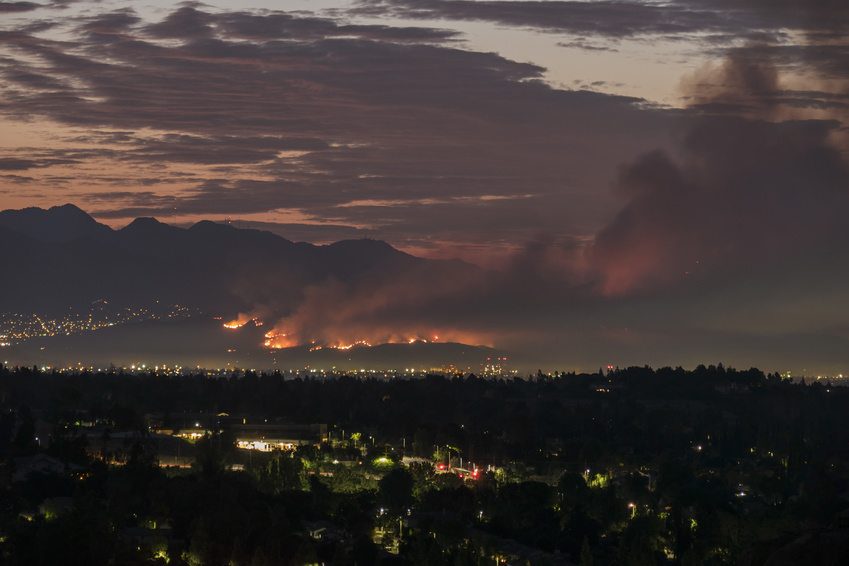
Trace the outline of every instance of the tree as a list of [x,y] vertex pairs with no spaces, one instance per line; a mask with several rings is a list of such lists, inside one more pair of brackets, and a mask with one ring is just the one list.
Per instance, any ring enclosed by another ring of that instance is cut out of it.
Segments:
[[24,454],[36,451],[35,432],[35,422],[31,411],[28,406],[22,406],[18,412],[18,416],[20,423],[14,438],[13,445],[18,452]]
[[394,468],[379,481],[379,494],[381,503],[394,512],[399,514],[413,503],[413,496],[414,478],[405,468]]
[[218,476],[226,470],[228,462],[234,450],[234,443],[232,438],[222,433],[207,434],[196,443],[196,452],[195,465],[201,472],[204,476],[209,478]]
[[304,488],[303,475],[303,461],[292,454],[276,451],[266,464],[254,469],[261,490],[275,494],[288,491],[296,491]]
[[585,503],[589,490],[584,479],[580,474],[574,472],[566,471],[558,479],[557,489],[559,501],[561,508],[565,509],[573,507],[579,503]]
[[593,557],[592,552],[589,545],[588,539],[585,537],[582,542],[580,554],[580,566],[593,566]]

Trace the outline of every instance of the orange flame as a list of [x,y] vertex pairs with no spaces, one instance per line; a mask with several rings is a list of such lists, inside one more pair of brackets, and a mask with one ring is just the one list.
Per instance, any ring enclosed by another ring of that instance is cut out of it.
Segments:
[[264,347],[270,349],[283,349],[297,346],[298,342],[288,336],[288,334],[274,330],[266,332],[265,336]]
[[[317,339],[305,340],[299,338],[281,330],[269,330],[265,335],[264,347],[271,349],[279,349],[309,345],[309,351],[313,352],[328,349],[344,351],[359,347],[367,348],[379,344],[422,344],[435,343],[440,341],[439,335],[434,334],[429,338],[424,338],[422,334],[399,334],[379,337],[375,339],[335,340],[321,340]],[[450,333],[451,339],[461,342],[479,344],[480,342],[471,337],[459,336]]]
[[264,322],[259,319],[243,313],[239,313],[237,318],[223,324],[224,328],[233,330],[243,328],[247,323],[253,322],[256,327],[263,326]]

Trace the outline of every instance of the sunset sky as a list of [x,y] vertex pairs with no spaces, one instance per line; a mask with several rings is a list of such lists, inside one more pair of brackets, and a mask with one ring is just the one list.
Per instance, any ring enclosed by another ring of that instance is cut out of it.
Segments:
[[119,228],[141,215],[180,225],[208,218],[268,229],[291,239],[322,243],[359,236],[380,239],[418,256],[464,259],[500,273],[485,293],[462,291],[487,302],[462,313],[502,343],[557,361],[570,359],[562,351],[579,350],[575,364],[597,359],[637,363],[732,362],[798,371],[849,370],[849,94],[849,2],[842,0],[521,1],[517,0],[296,0],[199,3],[44,0],[0,3],[0,209],[75,203],[100,221]]

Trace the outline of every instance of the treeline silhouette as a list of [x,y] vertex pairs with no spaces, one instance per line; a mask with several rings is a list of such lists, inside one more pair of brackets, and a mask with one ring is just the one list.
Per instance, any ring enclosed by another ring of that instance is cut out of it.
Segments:
[[[105,373],[56,374],[25,368],[0,368],[0,448],[4,461],[0,553],[11,564],[295,564],[299,563],[420,564],[549,563],[628,564],[843,564],[849,555],[849,390],[823,382],[796,382],[755,370],[737,371],[719,365],[692,370],[633,368],[588,374],[539,374],[523,379],[485,379],[474,376],[430,376],[420,379],[293,378],[275,374],[237,373],[230,377]],[[193,446],[194,467],[179,471],[159,468],[149,425],[189,429],[196,420],[224,416],[257,422],[328,423],[329,439],[291,452],[249,453],[235,449],[232,432],[220,424]],[[81,420],[112,433],[130,432],[126,460],[116,463],[100,456],[80,427]],[[64,473],[13,481],[16,463],[40,453],[69,464]],[[65,512],[32,512],[61,497],[71,498]],[[49,448],[38,447],[37,427],[51,425]],[[462,479],[455,471],[478,469]]]

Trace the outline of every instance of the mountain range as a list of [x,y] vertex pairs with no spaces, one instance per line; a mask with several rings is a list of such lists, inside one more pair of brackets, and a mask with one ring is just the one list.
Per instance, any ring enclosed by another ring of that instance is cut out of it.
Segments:
[[382,241],[366,239],[342,241],[328,245],[297,243],[266,231],[236,228],[224,223],[201,221],[188,228],[175,227],[150,218],[138,218],[125,227],[117,230],[100,223],[76,206],[68,204],[47,209],[34,208],[0,211],[0,255],[3,259],[5,275],[0,280],[0,311],[55,313],[103,299],[129,304],[155,301],[189,305],[213,314],[247,312],[259,305],[272,305],[281,313],[297,305],[306,286],[329,280],[362,284],[402,275],[437,279],[460,270],[478,269],[463,262],[422,259],[400,251]]
[[[397,250],[386,242],[368,239],[346,240],[327,245],[293,242],[270,232],[203,220],[185,229],[149,218],[139,218],[119,230],[100,223],[78,207],[69,204],[48,209],[33,208],[0,211],[0,253],[5,267],[0,282],[0,313],[32,313],[60,318],[70,310],[90,313],[92,306],[108,303],[126,306],[183,305],[193,316],[124,323],[96,330],[35,337],[5,345],[2,359],[14,364],[62,367],[79,364],[128,366],[135,362],[176,366],[284,368],[317,367],[354,369],[365,367],[389,368],[454,366],[476,370],[488,358],[498,353],[489,348],[458,343],[396,343],[346,349],[312,348],[306,343],[280,349],[263,348],[264,334],[274,322],[295,312],[309,296],[316,303],[316,291],[343,290],[331,299],[319,294],[318,302],[336,301],[311,316],[329,324],[358,325],[358,316],[337,321],[332,315],[345,301],[364,302],[395,293],[396,285],[434,287],[461,274],[481,275],[480,268],[458,261],[422,259]],[[260,312],[270,325],[248,324],[234,330],[223,328],[223,322],[239,313],[241,320]]]

